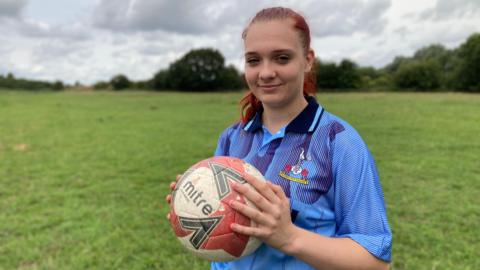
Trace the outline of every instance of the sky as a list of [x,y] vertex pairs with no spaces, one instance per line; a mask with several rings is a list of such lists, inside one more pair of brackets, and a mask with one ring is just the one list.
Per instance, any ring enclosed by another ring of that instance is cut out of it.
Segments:
[[433,44],[441,44],[448,48],[456,48],[473,33],[480,32],[480,0],[278,0],[81,0],[0,0],[0,74],[4,75],[11,72],[17,77],[51,81],[58,80],[68,83],[92,84],[99,81],[106,81],[118,74],[124,74],[133,80],[150,79],[159,69],[165,69],[174,61],[192,49],[208,47],[218,49],[224,56],[227,64],[234,64],[239,70],[243,70],[243,45],[241,33],[255,13],[264,7],[279,6],[289,7],[304,15],[311,28],[313,50],[321,60],[338,62],[345,58],[351,59],[361,66],[383,67],[397,56],[411,56],[418,49]]

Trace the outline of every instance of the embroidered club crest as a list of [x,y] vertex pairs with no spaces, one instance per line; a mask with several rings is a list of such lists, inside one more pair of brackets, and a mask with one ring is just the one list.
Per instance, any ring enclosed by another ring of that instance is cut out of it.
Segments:
[[302,167],[302,165],[303,161],[307,160],[308,161],[312,159],[309,155],[305,156],[305,152],[303,148],[301,148],[301,152],[298,159],[297,163],[294,165],[288,164],[287,163],[282,171],[280,171],[279,176],[290,181],[292,181],[303,184],[308,184],[308,180],[307,178],[309,171],[305,168]]

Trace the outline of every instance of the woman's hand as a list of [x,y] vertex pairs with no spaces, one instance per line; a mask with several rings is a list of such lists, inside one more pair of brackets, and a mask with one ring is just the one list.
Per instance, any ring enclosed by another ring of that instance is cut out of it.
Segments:
[[233,200],[229,203],[231,207],[253,220],[255,224],[249,227],[240,225],[235,223],[231,225],[232,230],[239,233],[256,237],[271,246],[282,251],[286,250],[292,239],[295,237],[296,227],[291,221],[290,206],[289,200],[286,196],[281,187],[270,182],[264,182],[253,178],[246,181],[254,188],[244,185],[235,183],[233,187],[238,192],[243,195],[249,200],[256,205],[257,209]]
[[[176,176],[176,180],[173,182],[171,182],[169,186],[171,191],[173,191],[175,189],[177,181],[181,178],[182,174],[181,176],[180,174]],[[170,192],[165,198],[166,202],[169,204],[171,204],[172,196]],[[170,218],[170,213],[168,213],[166,217],[167,217],[168,221]]]

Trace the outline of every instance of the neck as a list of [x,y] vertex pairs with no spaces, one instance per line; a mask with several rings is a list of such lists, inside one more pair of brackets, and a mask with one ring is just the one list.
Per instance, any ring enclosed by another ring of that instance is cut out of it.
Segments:
[[272,134],[275,133],[288,124],[297,116],[301,113],[301,112],[308,104],[305,98],[301,97],[303,98],[297,100],[291,104],[287,106],[276,107],[272,107],[264,106],[264,111],[262,115],[262,120],[263,124]]

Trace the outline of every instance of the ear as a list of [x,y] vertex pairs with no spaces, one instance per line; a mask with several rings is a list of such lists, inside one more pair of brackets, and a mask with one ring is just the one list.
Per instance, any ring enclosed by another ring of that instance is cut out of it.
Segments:
[[305,72],[304,70],[305,74],[306,73],[310,72],[313,67],[315,58],[315,54],[313,50],[310,48],[307,53],[306,58]]

